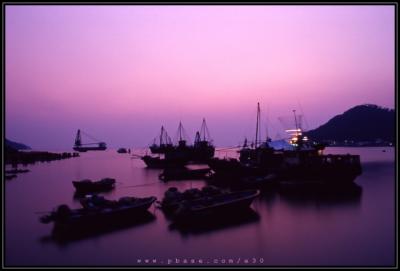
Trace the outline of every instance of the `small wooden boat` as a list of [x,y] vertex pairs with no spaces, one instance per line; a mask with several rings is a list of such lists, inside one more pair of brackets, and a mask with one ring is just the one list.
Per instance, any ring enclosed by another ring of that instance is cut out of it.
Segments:
[[82,193],[98,192],[103,191],[108,191],[113,189],[115,185],[115,179],[109,178],[104,178],[99,181],[95,182],[92,181],[88,179],[79,181],[74,181],[72,182],[77,192]]
[[159,202],[159,206],[164,212],[169,213],[174,212],[179,206],[182,202],[196,200],[205,197],[211,197],[217,195],[223,194],[223,191],[213,186],[206,186],[201,189],[194,188],[192,189],[188,189],[183,192],[178,191],[177,187],[170,187],[164,194],[163,201]]
[[126,148],[120,148],[116,151],[119,153],[127,153],[128,152]]
[[244,190],[246,191],[241,191],[222,194],[208,197],[204,197],[197,200],[181,202],[179,206],[174,213],[174,218],[179,220],[182,219],[189,219],[193,217],[206,216],[218,214],[224,214],[224,212],[235,211],[240,210],[247,209],[255,198],[259,196],[260,192],[257,190]]
[[61,205],[54,211],[47,215],[41,217],[40,221],[46,224],[52,222],[59,224],[65,225],[92,224],[101,223],[118,219],[128,218],[134,215],[138,215],[144,212],[156,201],[156,197],[137,198],[133,197],[123,197],[116,201],[111,200],[107,200],[102,197],[94,197],[88,198],[82,201],[83,208],[77,209],[71,209],[66,205]]

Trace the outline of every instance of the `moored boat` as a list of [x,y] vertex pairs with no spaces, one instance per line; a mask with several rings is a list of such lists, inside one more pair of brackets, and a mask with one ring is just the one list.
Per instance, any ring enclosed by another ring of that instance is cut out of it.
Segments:
[[259,117],[259,105],[258,104],[257,119],[256,139],[254,147],[249,148],[246,143],[241,150],[239,160],[235,159],[223,159],[215,158],[210,160],[208,164],[215,173],[215,179],[234,181],[240,180],[244,178],[256,178],[266,176],[272,174],[277,175],[277,180],[296,180],[301,181],[316,180],[326,182],[334,182],[338,183],[347,182],[352,182],[356,177],[362,173],[361,163],[359,155],[342,154],[334,155],[324,155],[323,152],[325,146],[311,140],[303,135],[301,127],[298,123],[298,117],[293,109],[296,129],[285,130],[292,134],[289,142],[277,144],[268,140],[258,145]]
[[210,159],[214,157],[215,152],[215,148],[213,144],[212,145],[212,141],[206,122],[206,121],[203,117],[203,121],[201,126],[200,131],[196,132],[196,134],[194,144],[192,148],[191,161],[198,162],[206,162]]
[[179,159],[186,160],[189,162],[206,162],[213,157],[215,152],[215,148],[212,143],[205,119],[203,120],[200,130],[196,132],[194,144],[189,146],[188,141],[188,137],[183,126],[180,121],[177,132],[177,144],[173,145],[171,140],[163,126],[161,129],[161,133],[159,139],[159,143],[157,144],[155,139],[153,143],[150,147],[151,153],[164,154],[166,159]]
[[111,221],[114,219],[120,219],[125,217],[129,217],[133,215],[138,215],[146,211],[156,201],[156,197],[137,198],[133,197],[123,197],[118,200],[107,200],[102,197],[95,196],[84,200],[82,202],[83,207],[79,209],[71,209],[66,205],[61,205],[54,211],[47,215],[41,217],[40,221],[46,224],[52,222],[59,224],[65,225],[88,224],[92,224],[101,223],[107,221]]
[[180,203],[179,206],[174,213],[174,219],[189,219],[193,217],[200,217],[212,215],[232,211],[236,211],[245,209],[249,208],[254,199],[259,196],[260,192],[257,190],[246,190],[234,192],[226,193],[218,195],[206,197],[191,201],[185,201]]
[[213,186],[206,186],[201,189],[196,188],[188,189],[182,192],[181,192],[175,187],[171,187],[164,193],[164,197],[160,203],[159,201],[159,206],[164,212],[169,213],[174,212],[179,206],[182,202],[196,200],[204,197],[208,197],[222,194],[223,192],[222,190],[217,188]]
[[161,132],[159,138],[159,144],[156,143],[156,139],[155,138],[153,144],[149,147],[152,153],[155,154],[163,154],[173,149],[173,146],[172,141],[170,137],[164,127],[163,125],[161,128]]
[[94,182],[88,179],[83,180],[79,181],[74,181],[72,182],[77,192],[82,193],[86,193],[104,191],[108,191],[113,189],[117,180],[110,178],[104,178],[100,180],[95,182]]
[[119,153],[128,153],[127,149],[125,148],[120,148],[116,151]]
[[[103,142],[85,143],[84,145],[82,142],[81,131],[82,130],[78,129],[77,134],[75,139],[75,143],[73,149],[76,151],[82,152],[91,151],[97,151],[106,150],[107,148],[106,144],[107,143]],[[86,134],[88,137],[92,138],[97,141],[99,141],[90,136]]]

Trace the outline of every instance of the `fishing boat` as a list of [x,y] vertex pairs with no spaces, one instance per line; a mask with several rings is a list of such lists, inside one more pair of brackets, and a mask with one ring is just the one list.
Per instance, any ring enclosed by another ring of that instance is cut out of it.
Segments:
[[200,131],[196,132],[196,134],[194,144],[192,150],[192,155],[191,160],[197,162],[206,162],[210,159],[214,157],[215,151],[215,147],[213,146],[209,131],[206,122],[205,118],[203,118],[203,121],[201,126]]
[[261,141],[260,124],[261,123],[260,119],[261,114],[260,105],[258,102],[257,108],[255,141],[249,146],[246,138],[242,147],[239,151],[239,159],[229,158],[213,158],[209,160],[207,164],[215,173],[215,177],[222,181],[226,180],[230,182],[234,181],[235,182],[245,177],[264,176],[270,173],[272,167],[276,167],[281,163],[282,157],[275,155],[274,149],[269,146],[268,139],[264,142]]
[[109,178],[105,178],[98,181],[94,182],[88,179],[83,180],[79,181],[72,181],[73,185],[78,193],[88,193],[93,192],[108,191],[113,189],[115,185],[115,179]]
[[201,179],[205,179],[207,175],[207,174],[211,173],[209,168],[195,169],[189,169],[185,167],[182,168],[168,168],[164,169],[162,173],[159,175],[159,179],[164,181],[175,180],[190,180]]
[[283,181],[298,181],[302,182],[315,181],[319,181],[339,184],[344,183],[353,182],[355,178],[362,173],[362,169],[359,155],[343,154],[330,154],[324,155],[323,152],[325,145],[311,140],[303,134],[303,131],[296,115],[296,110],[293,110],[295,125],[295,129],[285,130],[290,134],[289,147],[276,152],[276,155],[281,155],[283,158],[280,167],[276,169],[276,172]]
[[254,199],[259,196],[260,192],[257,190],[246,190],[244,191],[239,191],[235,192],[225,193],[218,195],[208,197],[204,197],[196,200],[190,201],[185,201],[180,203],[179,206],[174,213],[174,218],[179,220],[195,218],[218,214],[222,214],[222,216],[225,212],[236,211],[241,210],[249,208]]
[[[84,145],[82,142],[81,131],[82,130],[78,129],[75,140],[75,143],[73,149],[76,151],[82,152],[91,151],[95,151],[106,150],[107,148],[106,144],[107,143],[103,142],[85,143]],[[86,134],[85,135],[95,140],[95,141],[99,141]]]
[[44,216],[40,217],[40,221],[46,224],[52,222],[66,226],[81,225],[85,225],[89,224],[94,225],[98,223],[106,223],[115,219],[121,219],[143,214],[156,201],[156,197],[137,198],[133,197],[123,197],[118,200],[107,200],[102,197],[97,196],[93,196],[86,199],[81,202],[83,207],[79,209],[71,209],[66,205],[61,205],[55,210]]
[[250,177],[262,177],[272,174],[277,175],[277,179],[286,181],[291,180],[304,181],[315,180],[340,183],[345,182],[352,182],[362,171],[359,155],[342,154],[334,155],[324,155],[323,152],[325,146],[315,142],[304,136],[295,111],[293,109],[295,124],[295,129],[288,129],[287,131],[291,137],[289,141],[277,148],[275,142],[268,140],[258,144],[259,120],[260,111],[258,103],[256,133],[256,140],[252,147],[245,146],[239,151],[240,155],[239,160],[235,159],[223,159],[215,158],[210,160],[208,164],[215,173],[216,177],[221,176],[223,180],[235,181]]
[[171,187],[164,193],[164,197],[161,202],[158,202],[160,207],[164,212],[169,213],[176,211],[176,210],[182,202],[196,200],[205,197],[210,197],[224,193],[222,190],[216,187],[212,186],[206,186],[201,189],[195,188],[188,189],[182,192],[181,192],[175,187]]
[[172,141],[164,127],[165,126],[162,126],[159,138],[159,143],[157,146],[156,140],[155,138],[153,144],[149,147],[152,153],[155,154],[163,154],[172,149],[173,149],[173,146]]
[[173,146],[173,148],[170,148],[165,151],[165,159],[170,160],[186,160],[188,163],[192,158],[193,146],[188,145],[187,142],[188,137],[183,126],[181,122],[179,122],[177,133],[177,138],[178,142],[176,146]]

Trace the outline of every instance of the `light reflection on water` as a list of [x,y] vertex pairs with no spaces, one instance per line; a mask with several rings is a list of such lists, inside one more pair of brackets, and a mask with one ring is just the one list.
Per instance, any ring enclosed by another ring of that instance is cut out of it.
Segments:
[[[249,212],[228,218],[214,218],[201,224],[178,228],[158,209],[151,207],[147,219],[130,223],[117,228],[92,231],[62,240],[51,237],[52,226],[40,224],[38,220],[39,212],[48,211],[62,202],[76,208],[80,204],[74,197],[74,189],[70,181],[88,178],[96,180],[106,177],[113,177],[118,181],[116,189],[106,194],[107,198],[116,199],[123,196],[155,196],[160,200],[168,187],[177,186],[180,190],[205,186],[205,181],[180,181],[164,183],[158,180],[159,170],[146,168],[141,159],[131,159],[130,154],[118,154],[115,150],[83,153],[81,157],[27,166],[32,172],[18,175],[16,179],[5,181],[5,254],[6,265],[46,265],[67,266],[76,265],[137,265],[137,259],[155,258],[161,266],[167,264],[167,260],[189,258],[209,260],[212,264],[213,259],[239,259],[252,258],[263,259],[262,265],[298,266],[303,265],[394,265],[394,231],[395,227],[394,212],[394,148],[328,148],[325,153],[345,153],[360,154],[363,165],[363,174],[355,180],[361,191],[346,195],[308,190],[286,192],[264,191],[259,199],[255,200]],[[233,156],[236,150],[224,150],[219,156]]]

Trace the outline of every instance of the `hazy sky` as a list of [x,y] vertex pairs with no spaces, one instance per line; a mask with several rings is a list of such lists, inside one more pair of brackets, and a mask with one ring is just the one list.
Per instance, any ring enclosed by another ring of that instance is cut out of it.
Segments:
[[206,118],[211,135],[218,146],[236,145],[246,136],[254,139],[257,101],[261,103],[263,131],[267,122],[270,135],[274,138],[283,134],[279,116],[291,116],[293,108],[306,116],[304,126],[310,129],[318,127],[334,116],[358,104],[371,103],[394,108],[394,6],[6,6],[6,90],[6,137],[42,149],[70,149],[78,128],[108,143],[110,147],[132,147],[147,146],[158,133],[162,123],[174,137],[180,119],[192,140],[196,129],[200,128],[202,117]]

